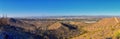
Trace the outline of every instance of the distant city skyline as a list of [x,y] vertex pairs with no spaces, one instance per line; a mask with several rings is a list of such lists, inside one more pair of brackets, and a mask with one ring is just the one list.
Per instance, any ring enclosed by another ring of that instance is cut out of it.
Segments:
[[0,15],[6,14],[10,17],[17,17],[32,16],[75,16],[88,15],[92,16],[93,14],[93,16],[102,15],[107,15],[116,16],[120,16],[120,0],[0,0]]

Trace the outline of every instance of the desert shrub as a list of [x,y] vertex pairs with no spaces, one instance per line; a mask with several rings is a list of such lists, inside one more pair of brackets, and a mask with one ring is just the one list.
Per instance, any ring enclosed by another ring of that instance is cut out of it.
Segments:
[[112,39],[112,37],[108,37],[105,39]]
[[120,39],[120,30],[114,32],[114,36],[116,39]]

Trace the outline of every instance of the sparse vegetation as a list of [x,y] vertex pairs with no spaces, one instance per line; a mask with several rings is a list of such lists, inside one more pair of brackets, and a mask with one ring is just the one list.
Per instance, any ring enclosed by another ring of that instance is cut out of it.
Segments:
[[[14,32],[12,33],[20,34],[17,36],[21,35],[20,36],[25,34],[25,36],[24,36],[18,39],[26,39],[26,37],[25,38],[26,34],[30,35],[31,36],[27,38],[28,39],[28,38],[31,39],[37,39],[35,38],[42,39],[68,39],[79,36],[79,35],[84,33],[85,31],[80,28],[83,26],[79,26],[71,24],[64,23],[63,21],[63,24],[61,20],[61,22],[57,22],[53,21],[54,22],[48,21],[43,21],[43,24],[40,24],[40,22],[36,22],[40,20],[34,20],[33,23],[31,21],[21,20],[10,18],[0,18],[0,23],[1,27],[0,25],[1,28],[0,29],[3,31],[5,31],[9,33]],[[9,35],[4,37],[8,37],[11,35],[7,34],[5,35]],[[23,32],[24,34],[22,34]],[[60,27],[57,27],[58,26]],[[34,35],[31,35],[32,34]]]
[[118,30],[114,32],[114,36],[116,39],[120,39],[120,30]]
[[[53,19],[53,21],[48,19],[45,21],[46,20],[42,21],[44,20],[41,21],[40,19],[31,19],[33,20],[29,19],[31,20],[27,19],[22,19],[6,18],[0,18],[0,34],[4,33],[6,33],[2,35],[4,35],[3,38],[10,38],[8,37],[12,36],[12,38],[17,39],[15,38],[24,39],[112,39],[114,38],[119,39],[120,37],[120,32],[119,32],[120,30],[117,30],[120,28],[119,23],[115,23],[117,22],[113,19],[115,18],[106,18],[101,20],[96,23],[86,23],[79,21],[81,22],[77,22],[73,20],[72,21],[68,20],[70,21],[66,21],[63,19],[58,21],[56,18],[55,22]],[[9,34],[11,33],[15,33],[13,35]],[[21,36],[21,38],[18,37]]]

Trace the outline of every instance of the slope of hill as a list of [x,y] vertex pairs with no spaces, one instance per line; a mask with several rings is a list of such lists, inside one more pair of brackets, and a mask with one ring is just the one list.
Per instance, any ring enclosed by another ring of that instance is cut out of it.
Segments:
[[119,18],[115,17],[111,18],[105,18],[94,24],[90,26],[82,28],[88,32],[89,33],[86,33],[80,36],[73,38],[74,39],[104,39],[111,38],[109,39],[115,38],[114,35],[115,31],[119,30],[120,28],[120,23]]
[[4,25],[0,26],[0,39],[38,39],[37,35],[33,34],[29,32],[24,31],[24,29],[19,27],[12,26],[8,25]]
[[105,18],[92,25],[87,27],[86,29],[91,30],[96,30],[100,28],[105,29],[103,28],[107,29],[106,28],[111,26],[111,27],[117,24],[118,22],[119,24],[119,19],[115,17],[111,18]]
[[24,22],[24,21],[12,18],[9,18],[5,21],[8,21],[9,25],[10,25],[23,28],[27,31],[30,30],[30,31],[34,31],[35,29],[35,25],[28,23]]
[[[27,21],[11,18],[3,18],[5,19],[1,18],[0,21],[0,34],[1,34],[5,33],[5,38],[6,36],[7,34],[7,37],[11,36],[12,38],[17,39],[17,38],[22,39],[65,39],[63,38],[68,39],[72,37],[77,36],[80,34],[84,33],[84,30],[80,30],[82,29],[78,28],[82,26],[77,26],[73,24],[69,24],[60,22],[57,22],[53,21],[55,22],[47,21],[37,21],[39,20],[31,21]],[[1,36],[3,35],[0,35],[1,37],[0,38],[2,38],[4,38],[4,34],[3,37]],[[13,34],[14,33],[16,34]]]
[[53,24],[48,27],[48,30],[53,30],[57,29],[62,26],[64,26],[59,22],[57,22]]

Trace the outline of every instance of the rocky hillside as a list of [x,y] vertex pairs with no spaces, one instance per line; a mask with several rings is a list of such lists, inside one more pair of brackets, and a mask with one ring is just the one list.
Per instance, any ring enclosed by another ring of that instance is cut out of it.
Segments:
[[[98,22],[94,24],[87,27],[82,28],[88,32],[84,34],[74,38],[72,39],[119,39],[119,37],[118,37],[120,34],[118,34],[120,29],[120,20],[119,22],[120,19],[116,17],[111,17],[113,18],[104,18]],[[117,33],[117,34],[116,35],[116,33]]]
[[0,39],[68,39],[79,35],[85,33],[85,31],[81,29],[83,27],[72,24],[60,22],[57,22],[53,21],[55,22],[47,21],[26,21],[18,19],[10,18],[0,18]]

